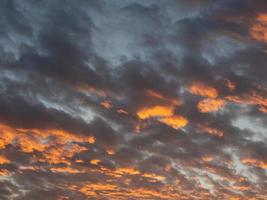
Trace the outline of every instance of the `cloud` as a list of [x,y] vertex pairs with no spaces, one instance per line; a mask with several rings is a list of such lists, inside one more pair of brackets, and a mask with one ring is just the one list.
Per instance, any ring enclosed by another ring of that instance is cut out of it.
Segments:
[[200,0],[143,1],[139,0],[117,1],[98,0],[86,1],[57,0],[53,1],[35,0],[22,1],[16,0],[2,0],[0,4],[1,27],[0,40],[0,199],[28,200],[35,199],[137,199],[264,199],[266,188],[267,143],[266,130],[267,90],[266,73],[266,23],[267,3],[262,0],[224,0],[220,1]]

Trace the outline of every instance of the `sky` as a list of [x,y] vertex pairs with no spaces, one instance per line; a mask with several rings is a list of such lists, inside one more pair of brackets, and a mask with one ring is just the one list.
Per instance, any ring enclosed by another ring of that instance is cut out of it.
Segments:
[[0,200],[227,200],[265,200],[267,193],[267,0],[70,0],[0,0]]

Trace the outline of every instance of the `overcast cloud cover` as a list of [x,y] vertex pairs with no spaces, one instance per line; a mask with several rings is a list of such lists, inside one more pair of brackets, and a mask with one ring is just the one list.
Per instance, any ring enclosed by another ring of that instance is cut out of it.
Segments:
[[0,0],[0,200],[183,200],[265,200],[267,193],[267,0],[262,0]]

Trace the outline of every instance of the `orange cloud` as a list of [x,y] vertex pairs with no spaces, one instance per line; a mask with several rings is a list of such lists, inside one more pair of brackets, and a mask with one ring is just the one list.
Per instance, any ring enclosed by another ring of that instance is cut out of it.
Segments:
[[3,176],[8,176],[9,175],[9,171],[5,169],[0,169],[0,177]]
[[[97,171],[101,173],[102,174],[106,174],[104,175],[109,176],[115,178],[121,178],[125,177],[125,178],[130,176],[134,176],[136,177],[150,179],[149,181],[154,180],[154,182],[163,181],[167,178],[163,176],[158,174],[152,173],[144,173],[133,167],[119,167],[114,170],[106,169],[108,168],[101,167],[99,171]],[[96,160],[96,165],[101,161],[97,160]]]
[[159,191],[151,189],[141,188],[132,188],[118,187],[120,186],[114,183],[109,184],[107,183],[90,183],[80,186],[71,186],[72,190],[78,191],[90,198],[104,197],[109,199],[113,199],[122,200],[130,198],[137,199],[157,199],[168,200],[179,199],[180,195],[175,193],[171,193],[167,191],[166,192],[167,188],[163,188]]
[[224,106],[226,102],[222,99],[216,99],[209,98],[202,100],[199,102],[198,102],[197,106],[200,112],[206,113],[209,112],[214,112],[219,110]]
[[106,100],[101,103],[101,104],[104,108],[109,109],[113,106],[112,105],[110,101],[108,100]]
[[170,126],[175,129],[178,129],[183,127],[187,125],[188,124],[188,120],[185,117],[181,116],[170,116],[166,117],[159,119],[159,121],[165,124]]
[[15,133],[13,129],[9,127],[2,124],[0,124],[0,149],[4,149],[6,145],[11,144],[12,144],[15,137]]
[[56,146],[54,145],[50,147],[43,152],[43,157],[38,159],[38,161],[42,162],[46,162],[52,164],[58,164],[62,163],[63,164],[69,165],[72,163],[68,160],[70,159],[76,154],[86,150],[86,148],[78,145],[79,144],[74,144],[70,145],[67,149],[66,145],[59,145],[59,144]]
[[115,155],[115,151],[113,149],[109,149],[106,151],[108,155]]
[[213,160],[215,158],[213,156],[209,156],[207,155],[208,156],[203,156],[202,159],[204,161],[209,162]]
[[259,109],[260,112],[267,114],[267,107],[260,106]]
[[20,132],[28,135],[30,134],[34,137],[36,137],[40,139],[43,138],[47,138],[53,136],[54,138],[54,142],[62,144],[64,144],[68,142],[86,142],[91,143],[91,144],[95,142],[95,138],[92,136],[85,136],[79,135],[65,131],[61,130],[53,129],[15,129]]
[[42,144],[37,138],[33,138],[29,137],[26,135],[22,135],[18,138],[18,142],[20,146],[22,151],[25,152],[29,153],[34,151],[34,150],[42,152],[48,145],[49,144]]
[[93,136],[89,136],[87,141],[89,142],[87,143],[94,144],[96,140]]
[[[160,185],[160,189],[151,187],[150,185],[141,185],[143,186],[132,185],[132,181],[127,177],[124,179],[119,179],[120,181],[116,179],[109,179],[105,182],[98,183],[98,182],[93,183],[89,182],[81,184],[78,183],[70,185],[63,186],[63,188],[67,188],[76,192],[78,191],[90,199],[114,199],[118,200],[133,199],[158,199],[165,200],[188,199],[213,199],[213,196],[208,192],[202,188],[201,188],[196,192],[190,189],[183,189],[179,180],[175,180],[172,184],[165,183]],[[142,176],[146,181],[146,177],[143,176],[148,176],[147,182],[152,183],[154,182],[149,178],[154,176],[152,175],[147,175]],[[160,179],[165,179],[161,177],[157,177]]]
[[267,107],[267,97],[266,99],[263,95],[256,91],[253,91],[249,94],[244,94],[240,96],[232,95],[234,96],[226,96],[225,99],[229,101],[239,104],[256,105],[257,105],[261,106],[260,111],[264,111],[264,108],[262,107]]
[[262,13],[258,15],[255,22],[250,28],[250,33],[253,38],[260,41],[267,42],[267,14],[263,13]]
[[0,155],[0,165],[5,164],[7,164],[11,162],[5,157]]
[[248,186],[233,186],[231,187],[235,190],[244,191],[252,189]]
[[141,176],[146,178],[155,179],[160,181],[164,181],[166,178],[166,177],[155,174],[151,173],[153,174],[149,173],[145,173]]
[[224,132],[218,129],[210,127],[206,125],[202,125],[204,124],[198,126],[201,131],[209,134],[212,135],[219,137],[223,137],[224,136]]
[[258,167],[263,169],[267,169],[267,163],[261,160],[252,159],[246,158],[247,159],[243,159],[241,162],[244,164],[252,165],[256,167]]
[[[174,114],[174,107],[172,106],[164,106],[156,105],[158,106],[154,106],[145,108],[142,109],[137,112],[138,117],[143,120],[151,118],[155,118],[160,122],[172,127],[172,128],[177,129],[181,128],[187,125],[188,124],[188,120],[184,117],[182,116],[178,116]],[[138,124],[135,128],[135,129],[138,133],[140,130],[140,125]]]
[[93,160],[92,161],[91,159],[90,164],[94,165],[98,165],[101,161],[102,160],[95,159]]
[[127,168],[120,168],[116,169],[116,171],[114,173],[122,175],[124,174],[133,175],[137,175],[141,173],[141,172],[133,168],[129,168],[125,167]]
[[157,117],[168,117],[173,115],[173,107],[171,106],[164,106],[159,105],[155,106],[144,108],[138,111],[137,114],[138,117],[143,120],[150,118]]
[[83,187],[79,189],[79,191],[87,196],[94,196],[94,198],[97,194],[99,190],[99,192],[102,191],[114,191],[118,190],[118,186],[117,185],[107,184],[87,184],[83,186]]
[[75,154],[83,151],[87,149],[77,144],[75,144],[80,142],[85,143],[89,143],[93,144],[95,142],[95,138],[92,136],[83,136],[77,135],[61,130],[57,130],[53,129],[49,130],[33,129],[17,129],[10,127],[6,125],[0,124],[0,149],[4,149],[7,145],[11,144],[15,145],[21,149],[24,153],[30,153],[36,151],[42,152],[41,156],[36,156],[33,160],[33,162],[46,162],[52,164],[62,164],[71,165],[70,158]]
[[206,85],[200,82],[199,82],[192,84],[189,88],[189,92],[192,94],[201,96],[211,98],[216,98],[218,95],[218,91],[214,88]]

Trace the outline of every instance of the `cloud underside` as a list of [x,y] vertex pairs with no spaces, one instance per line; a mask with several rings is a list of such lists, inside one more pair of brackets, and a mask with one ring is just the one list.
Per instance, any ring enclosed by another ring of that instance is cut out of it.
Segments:
[[262,200],[266,198],[267,180],[267,78],[267,3],[263,0],[225,0],[219,1],[199,0],[145,1],[137,0],[121,1],[117,0],[37,1],[2,0],[0,4],[0,22],[2,29],[0,36],[0,199],[29,200],[108,199],[113,200],[130,200],[199,199]]

